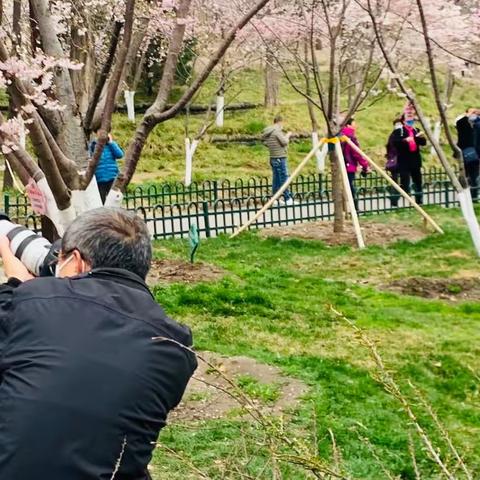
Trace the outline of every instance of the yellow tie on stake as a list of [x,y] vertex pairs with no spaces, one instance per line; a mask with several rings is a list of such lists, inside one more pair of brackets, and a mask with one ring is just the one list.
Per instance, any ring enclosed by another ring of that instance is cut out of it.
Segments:
[[324,137],[319,141],[321,142],[329,144],[335,144],[341,142],[345,142],[347,141],[347,137],[343,135],[341,136],[332,137],[330,138]]
[[345,137],[343,136],[341,137],[333,137],[329,138],[325,137],[320,140],[321,142],[331,144],[335,144],[339,142],[340,141],[345,141]]

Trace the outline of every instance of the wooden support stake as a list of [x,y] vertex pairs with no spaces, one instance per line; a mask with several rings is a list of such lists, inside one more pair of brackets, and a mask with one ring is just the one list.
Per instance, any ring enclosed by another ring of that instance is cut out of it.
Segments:
[[409,195],[394,181],[368,156],[347,137],[343,137],[342,140],[345,141],[371,165],[380,175],[386,179],[388,183],[394,187],[401,195],[404,198],[416,209],[425,220],[429,222],[438,233],[443,234],[444,232],[440,227],[416,202],[413,198]]
[[336,150],[337,154],[337,158],[342,177],[344,188],[345,195],[346,195],[351,217],[353,225],[357,240],[358,246],[361,249],[365,248],[365,245],[359,222],[358,215],[356,210],[353,195],[350,186],[345,162],[342,149],[339,140],[335,145]]
[[324,143],[326,139],[321,139],[320,141],[309,153],[296,168],[286,181],[280,188],[260,210],[242,226],[233,233],[230,238],[234,238],[249,227],[253,223],[264,214],[283,193],[287,189],[291,183],[299,174],[304,167],[308,162],[315,154],[317,150],[319,150]]

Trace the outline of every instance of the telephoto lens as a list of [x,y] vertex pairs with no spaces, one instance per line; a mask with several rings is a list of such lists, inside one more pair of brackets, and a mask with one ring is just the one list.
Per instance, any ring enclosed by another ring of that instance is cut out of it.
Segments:
[[10,247],[15,256],[19,259],[32,274],[36,276],[45,275],[44,270],[44,264],[51,251],[52,246],[49,241],[25,227],[11,222],[5,214],[0,214],[0,235],[6,235],[10,241]]

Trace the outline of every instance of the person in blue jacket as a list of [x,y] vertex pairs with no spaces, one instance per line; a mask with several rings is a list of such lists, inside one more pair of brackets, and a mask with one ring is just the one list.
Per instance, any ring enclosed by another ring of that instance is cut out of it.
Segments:
[[[124,153],[122,149],[112,138],[110,132],[108,136],[108,141],[103,150],[99,161],[95,171],[95,174],[102,202],[104,204],[107,196],[119,172],[119,169],[117,164],[117,160],[123,157]],[[89,149],[90,156],[93,156],[97,141],[93,140],[90,144]]]

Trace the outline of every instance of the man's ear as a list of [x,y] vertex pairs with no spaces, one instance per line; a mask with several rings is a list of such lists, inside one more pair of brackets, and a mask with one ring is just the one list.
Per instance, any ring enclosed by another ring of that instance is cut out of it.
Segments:
[[78,250],[74,250],[72,254],[73,256],[73,263],[75,268],[75,272],[78,274],[84,273],[86,271],[86,263],[81,256],[80,252]]

